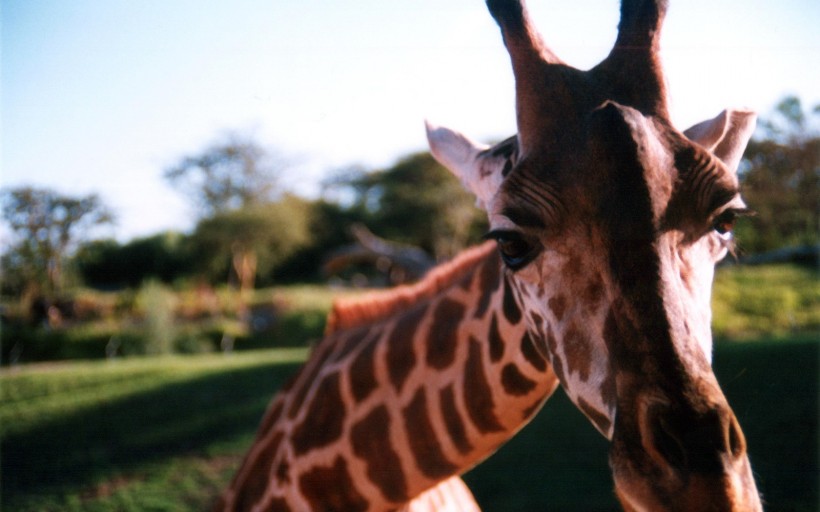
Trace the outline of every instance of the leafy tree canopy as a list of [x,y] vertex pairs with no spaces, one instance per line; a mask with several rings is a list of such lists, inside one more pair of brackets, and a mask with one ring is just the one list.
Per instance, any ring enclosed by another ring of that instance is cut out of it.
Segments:
[[242,289],[251,288],[257,272],[267,272],[309,241],[310,206],[308,202],[295,196],[285,194],[280,201],[255,205],[219,213],[200,221],[191,237],[193,252],[200,257],[210,275],[215,277],[231,268],[231,280]]
[[97,240],[81,245],[74,258],[74,263],[84,282],[91,285],[101,287],[120,287],[124,286],[137,287],[147,280],[152,279],[170,283],[189,272],[192,266],[191,255],[184,236],[173,232],[165,232],[148,237],[135,239],[123,245],[114,240]]
[[175,165],[165,170],[164,176],[169,183],[184,194],[189,195],[203,217],[268,202],[274,196],[277,174],[283,169],[284,163],[252,139],[235,134],[229,134],[225,138],[210,145],[198,154],[184,157]]
[[434,160],[430,154],[425,152],[408,156],[389,168],[373,172],[356,169],[349,170],[327,184],[329,188],[341,188],[347,190],[352,199],[350,209],[366,213],[365,224],[375,233],[387,239],[420,246],[440,259],[449,258],[477,239],[476,233],[485,225],[484,214],[474,206],[475,200],[450,173]]
[[748,145],[740,171],[744,196],[746,201],[756,214],[738,225],[737,233],[742,249],[747,253],[758,253],[786,246],[817,244],[820,215],[820,134],[817,129],[820,111],[816,106],[811,112],[807,112],[798,98],[790,96],[783,99],[777,106],[773,114],[759,123],[761,129]]
[[92,227],[113,221],[113,215],[96,194],[80,197],[65,196],[47,188],[22,187],[2,191],[2,216],[11,230],[13,239],[4,257],[4,272],[7,276],[14,275],[21,292],[25,290],[51,295],[60,291],[63,277],[63,263],[69,251],[75,248],[77,242],[85,238]]

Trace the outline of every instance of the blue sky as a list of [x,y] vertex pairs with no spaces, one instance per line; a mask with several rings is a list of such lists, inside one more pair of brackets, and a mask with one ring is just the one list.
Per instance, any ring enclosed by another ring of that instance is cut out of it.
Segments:
[[[425,149],[423,119],[455,127],[480,140],[499,139],[515,132],[511,74],[500,36],[481,0],[307,0],[301,1],[263,0],[4,0],[2,6],[2,57],[0,65],[2,133],[2,187],[32,184],[51,187],[70,195],[97,193],[118,213],[118,224],[106,233],[123,240],[167,229],[190,229],[194,216],[185,198],[162,181],[162,171],[184,155],[194,153],[229,130],[247,133],[280,152],[292,164],[281,180],[285,186],[302,194],[315,194],[320,180],[330,171],[355,163],[383,167],[406,153]],[[815,0],[672,0],[661,44],[671,93],[673,121],[682,128],[718,114],[725,107],[748,107],[765,114],[784,94],[795,93],[810,105],[820,102],[820,3]],[[591,67],[608,53],[616,34],[619,3],[615,0],[530,0],[530,10],[547,43],[565,60],[581,69]]]

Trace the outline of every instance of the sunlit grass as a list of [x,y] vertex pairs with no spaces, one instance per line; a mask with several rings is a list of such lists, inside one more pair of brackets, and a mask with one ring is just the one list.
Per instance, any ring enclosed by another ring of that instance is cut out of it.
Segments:
[[717,338],[742,339],[752,337],[820,333],[820,272],[816,269],[791,265],[774,265],[755,267],[725,267],[718,270],[714,284],[712,305],[713,315],[713,330]]
[[267,365],[285,364],[301,362],[306,358],[308,350],[304,347],[266,351],[254,351],[228,355],[214,354],[136,358],[107,361],[32,364],[3,371],[0,376],[0,422],[6,435],[26,430],[33,424],[40,423],[68,412],[76,413],[104,402],[112,401],[132,395],[159,389],[166,386],[215,373],[226,372]]
[[230,477],[251,439],[265,406],[275,392],[306,357],[308,349],[296,348],[225,354],[139,358],[101,362],[79,362],[30,365],[0,372],[0,422],[2,429],[2,510],[203,510]]

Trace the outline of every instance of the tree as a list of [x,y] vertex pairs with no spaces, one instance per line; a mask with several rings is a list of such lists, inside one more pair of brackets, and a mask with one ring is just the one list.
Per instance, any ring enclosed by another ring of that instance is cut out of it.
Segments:
[[176,279],[182,277],[191,272],[192,262],[186,238],[181,234],[173,232],[162,232],[148,237],[134,239],[123,245],[114,240],[96,240],[81,245],[73,258],[73,262],[84,282],[92,286],[105,287],[120,287],[127,286],[136,288],[148,280],[158,280],[164,283],[171,283]]
[[84,238],[92,227],[113,221],[113,215],[95,194],[77,198],[65,196],[46,188],[20,187],[2,192],[2,211],[4,219],[12,231],[13,240],[4,258],[4,274],[15,274],[19,281],[19,293],[39,293],[49,297],[61,292],[63,281],[63,264],[67,255],[75,246],[77,242]]
[[207,270],[212,276],[228,270],[229,281],[243,293],[253,288],[257,273],[266,272],[309,241],[309,203],[294,196],[286,195],[275,203],[260,204],[222,212],[200,221],[191,237],[194,252],[202,256]]
[[266,282],[302,282],[326,278],[321,271],[322,267],[328,256],[333,251],[352,242],[353,237],[349,228],[358,223],[365,224],[369,218],[363,211],[334,202],[321,199],[310,203],[308,217],[310,238],[306,244],[281,263],[275,266],[272,273],[268,274],[261,273],[260,277],[266,278]]
[[275,189],[276,175],[284,165],[252,139],[233,134],[229,134],[222,140],[212,144],[197,155],[183,157],[178,163],[165,171],[164,176],[170,184],[185,194],[191,195],[203,218],[224,212],[267,202],[271,200]]
[[192,196],[200,211],[200,220],[191,238],[194,253],[201,258],[207,272],[212,274],[228,270],[229,282],[240,290],[240,301],[244,302],[245,292],[252,289],[258,272],[266,270],[283,259],[308,239],[307,203],[291,196],[276,197],[275,177],[284,165],[252,139],[231,134],[223,140],[213,144],[198,155],[185,157],[177,165],[166,170],[165,177],[171,184]]
[[740,173],[745,200],[756,214],[738,225],[737,234],[743,250],[748,253],[758,253],[787,246],[817,244],[820,215],[820,134],[812,120],[820,121],[820,111],[816,106],[811,113],[805,112],[800,100],[792,95],[783,99],[769,118],[761,121],[761,135],[753,138],[746,150]]
[[474,205],[474,198],[468,194],[453,176],[435,161],[429,153],[418,153],[404,158],[388,169],[368,173],[356,168],[330,182],[327,186],[347,189],[353,198],[350,209],[367,212],[365,223],[373,232],[384,238],[418,246],[435,255],[436,259],[442,260],[453,256],[476,239],[476,230],[485,226],[484,216]]

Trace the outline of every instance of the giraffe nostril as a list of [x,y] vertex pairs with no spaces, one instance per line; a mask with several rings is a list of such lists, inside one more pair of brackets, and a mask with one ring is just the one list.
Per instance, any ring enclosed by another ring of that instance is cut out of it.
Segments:
[[687,451],[679,430],[675,423],[666,412],[666,407],[655,406],[651,408],[648,412],[649,441],[651,445],[650,452],[656,454],[655,457],[659,456],[663,459],[656,461],[664,465],[667,464],[677,469],[683,469],[687,464]]
[[725,457],[735,460],[742,458],[746,452],[745,438],[733,413],[728,409],[719,407],[699,412],[687,409],[678,409],[663,405],[653,405],[646,410],[642,427],[645,447],[657,464],[678,470],[705,473],[723,472]]
[[746,444],[745,437],[735,416],[732,414],[729,421],[728,430],[728,445],[730,452],[735,459],[743,457],[746,452]]

